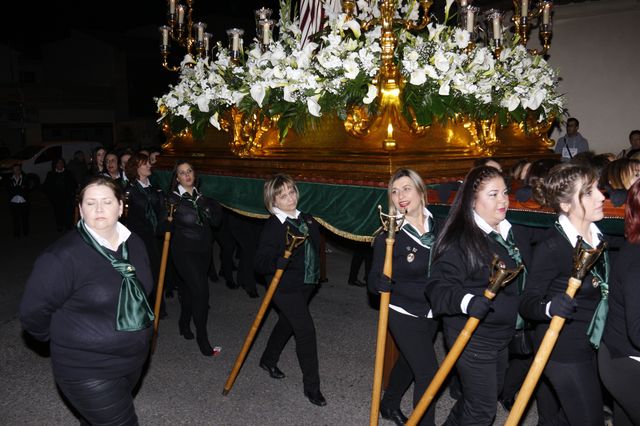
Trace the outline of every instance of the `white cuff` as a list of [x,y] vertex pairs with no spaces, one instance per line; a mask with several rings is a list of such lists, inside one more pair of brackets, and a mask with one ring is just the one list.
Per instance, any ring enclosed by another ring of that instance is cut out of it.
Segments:
[[471,299],[474,297],[474,296],[475,295],[467,293],[463,298],[460,305],[461,309],[464,314],[467,314],[467,309]]
[[550,313],[550,307],[551,301],[550,301],[546,303],[545,311],[546,315],[550,318],[552,318],[552,315]]

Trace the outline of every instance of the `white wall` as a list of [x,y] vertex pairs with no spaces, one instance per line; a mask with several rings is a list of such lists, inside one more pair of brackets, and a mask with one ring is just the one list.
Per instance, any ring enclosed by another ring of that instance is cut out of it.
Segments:
[[[554,14],[554,32],[550,52],[549,63],[558,70],[561,77],[560,92],[566,94],[568,114],[580,120],[580,133],[589,140],[590,148],[598,153],[611,152],[617,153],[628,146],[628,135],[631,130],[640,128],[640,0],[604,0],[595,2],[585,2],[556,6]],[[562,132],[557,131],[551,136],[555,139],[564,134],[564,122]]]

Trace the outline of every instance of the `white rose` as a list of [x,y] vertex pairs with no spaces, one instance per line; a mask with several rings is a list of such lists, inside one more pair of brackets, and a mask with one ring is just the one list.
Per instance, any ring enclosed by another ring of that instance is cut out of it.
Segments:
[[209,112],[209,100],[207,96],[203,95],[201,95],[196,99],[196,103],[198,107],[201,112]]
[[351,80],[355,79],[358,75],[359,73],[359,69],[358,65],[355,61],[351,59],[346,59],[343,64],[343,67],[345,71],[345,77]]
[[415,85],[421,85],[425,83],[427,79],[426,73],[424,69],[418,69],[414,71],[413,71],[410,76],[410,84]]

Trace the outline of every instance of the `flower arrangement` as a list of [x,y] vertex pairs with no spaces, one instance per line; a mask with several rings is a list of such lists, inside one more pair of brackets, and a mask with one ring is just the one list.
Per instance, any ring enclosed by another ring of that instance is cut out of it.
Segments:
[[[369,114],[375,114],[379,95],[376,78],[380,64],[380,48],[381,26],[374,26],[365,32],[359,24],[380,15],[378,7],[364,0],[359,0],[357,19],[351,19],[343,12],[334,12],[325,4],[326,27],[310,42],[302,44],[298,18],[292,20],[287,13],[281,13],[279,24],[279,38],[263,49],[255,42],[239,63],[232,62],[229,50],[218,43],[214,60],[185,57],[179,81],[169,92],[157,100],[161,120],[166,120],[174,133],[189,128],[196,139],[202,138],[208,124],[220,129],[220,117],[233,106],[248,115],[261,111],[266,117],[277,118],[281,141],[291,127],[302,133],[324,114],[334,113],[344,121],[350,108],[356,106],[365,108]],[[447,1],[444,24],[432,23],[415,35],[403,28],[397,30],[398,46],[394,54],[403,83],[401,98],[403,113],[408,120],[416,120],[419,125],[429,125],[434,120],[444,120],[460,113],[475,119],[485,119],[497,116],[502,124],[512,121],[523,122],[528,114],[542,121],[560,115],[563,110],[563,97],[557,93],[558,75],[541,56],[532,55],[514,39],[506,40],[498,57],[487,47],[470,45],[469,32],[448,24],[451,1]],[[417,0],[400,0],[397,7],[397,17],[418,20]],[[281,12],[290,10],[290,0],[281,0]]]

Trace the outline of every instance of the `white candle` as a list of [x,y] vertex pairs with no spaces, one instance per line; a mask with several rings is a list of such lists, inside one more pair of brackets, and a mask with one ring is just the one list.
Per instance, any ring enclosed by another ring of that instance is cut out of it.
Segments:
[[469,7],[468,9],[467,7],[466,22],[466,29],[469,33],[474,31],[475,23],[475,13],[473,9],[474,8]]
[[528,16],[528,0],[522,0],[521,3],[521,17],[525,17]]
[[169,0],[169,14],[175,14],[176,6],[176,0]]
[[204,37],[204,35],[205,25],[201,22],[196,24],[195,25],[197,29],[197,41],[202,42]]
[[501,37],[501,19],[499,14],[497,14],[493,16],[492,24],[493,30],[493,39],[498,41]]
[[162,40],[162,46],[166,47],[169,43],[169,34],[167,25],[160,28]]
[[179,5],[177,9],[178,11],[178,24],[182,24],[184,23],[185,9],[184,5]]
[[263,43],[264,45],[268,45],[270,42],[270,32],[269,30],[270,26],[268,21],[264,21],[262,25],[263,31]]
[[208,56],[208,52],[210,47],[210,39],[212,38],[212,34],[208,33],[205,33],[204,36],[204,49],[207,56]]
[[543,24],[547,25],[548,24],[550,23],[551,5],[551,3],[549,2],[545,2],[543,8]]
[[239,50],[239,41],[240,39],[238,34],[236,33],[234,33],[232,37],[232,51],[234,52],[238,52]]

